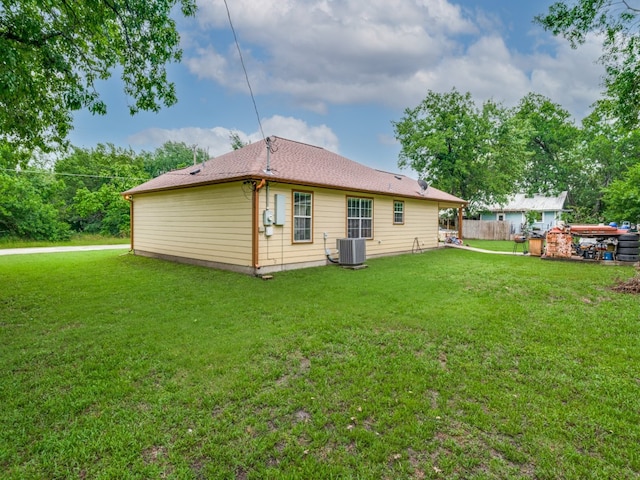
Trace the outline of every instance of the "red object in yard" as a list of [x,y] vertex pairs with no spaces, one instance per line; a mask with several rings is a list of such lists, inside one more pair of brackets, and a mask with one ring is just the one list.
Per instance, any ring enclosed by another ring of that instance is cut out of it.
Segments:
[[575,235],[580,235],[584,236],[588,235],[593,236],[614,236],[626,234],[630,230],[619,229],[615,227],[607,225],[571,225],[569,228],[571,233]]

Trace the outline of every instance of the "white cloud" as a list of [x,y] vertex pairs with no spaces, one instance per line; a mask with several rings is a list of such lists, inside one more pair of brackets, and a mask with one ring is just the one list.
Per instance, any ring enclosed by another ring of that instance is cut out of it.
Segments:
[[169,141],[176,142],[183,142],[189,145],[196,145],[201,149],[207,150],[211,156],[217,156],[231,150],[230,134],[235,131],[221,127],[205,128],[189,127],[174,129],[149,128],[128,137],[129,144],[140,147],[144,149],[152,150]]
[[[424,96],[427,89],[438,91],[448,91],[454,86],[461,92],[470,91],[474,98],[481,100],[492,98],[497,101],[509,101],[522,96],[520,92],[527,93],[528,80],[526,74],[515,66],[510,52],[500,37],[483,37],[469,47],[464,55],[443,59],[438,66],[430,70],[425,70],[417,74],[420,81],[416,82],[416,87],[412,93],[419,102]],[[501,96],[497,98],[496,92],[500,92]]]
[[[294,105],[321,113],[326,112],[331,104],[341,105],[375,103],[401,109],[418,105],[428,90],[447,91],[454,87],[461,91],[469,91],[479,100],[493,99],[511,105],[531,91],[547,95],[576,115],[583,114],[587,106],[599,97],[599,80],[603,69],[594,63],[599,55],[599,41],[592,40],[577,50],[571,50],[565,40],[552,40],[544,33],[548,53],[523,54],[507,46],[499,33],[499,18],[476,7],[472,10],[465,10],[447,0],[306,0],[237,0],[229,4],[253,90],[257,95],[274,93],[286,96]],[[209,79],[229,89],[246,93],[247,86],[231,36],[225,35],[223,44],[218,35],[216,44],[212,37],[200,48],[187,50],[185,57],[189,70],[200,78]],[[223,0],[201,0],[199,4],[198,22],[203,33],[212,29],[218,33],[230,30]]]
[[575,50],[570,48],[569,43],[561,39],[555,39],[556,55],[552,56],[538,54],[531,58],[531,89],[549,97],[571,112],[577,118],[583,118],[588,112],[590,105],[599,98],[602,90],[601,85],[601,79],[604,73],[604,67],[596,62],[602,54],[602,39],[595,36],[589,36],[584,44]]
[[223,83],[227,77],[228,64],[228,60],[217,52],[213,46],[210,45],[206,47],[197,49],[198,61],[194,58],[187,58],[185,62],[189,69],[200,78],[205,78],[212,79],[218,82]]
[[[242,0],[229,5],[254,91],[258,93],[288,93],[299,99],[337,103],[350,103],[378,97],[381,89],[397,79],[412,75],[418,65],[433,64],[444,54],[450,53],[458,47],[449,36],[472,33],[476,27],[462,16],[461,9],[443,0],[414,1],[358,0],[328,2],[321,0],[302,2],[275,0]],[[211,47],[188,53],[188,65],[192,73],[202,77],[210,78],[232,89],[246,89],[237,79],[240,68],[236,51],[227,44],[217,49],[229,51],[228,67],[221,76],[219,51],[214,53]],[[228,28],[226,11],[221,0],[199,2],[199,20],[204,27]]]
[[[263,121],[262,124],[265,135],[269,136],[274,135],[305,143],[321,147],[338,154],[339,148],[338,138],[332,130],[325,125],[314,126],[310,126],[302,120],[290,117],[285,117],[276,115]],[[255,133],[249,136],[254,141],[261,140],[261,135]]]
[[[196,145],[200,148],[208,151],[210,156],[214,157],[229,152],[231,148],[230,134],[236,133],[243,142],[254,142],[263,140],[261,132],[244,132],[237,129],[230,129],[223,127],[204,128],[186,127],[187,128],[172,129],[150,128],[129,136],[128,142],[132,145],[149,150],[153,150],[168,141],[183,142],[189,145]],[[276,115],[262,121],[264,134],[268,136],[274,135],[322,147],[334,152],[338,152],[339,146],[338,138],[332,130],[325,125],[311,126],[302,120],[290,117],[284,117]]]

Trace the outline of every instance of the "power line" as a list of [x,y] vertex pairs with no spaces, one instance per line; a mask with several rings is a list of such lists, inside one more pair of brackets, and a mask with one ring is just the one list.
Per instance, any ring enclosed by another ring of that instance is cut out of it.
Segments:
[[144,181],[149,179],[131,177],[111,176],[101,175],[79,174],[68,173],[60,172],[56,172],[44,170],[18,170],[12,169],[4,168],[0,171],[5,171],[14,173],[47,174],[62,176],[81,177],[94,178],[111,179],[134,180]]
[[250,93],[254,107],[257,118],[258,123],[263,140],[265,140],[265,137],[261,122],[260,117],[255,99],[249,79],[243,58],[237,37],[231,18],[230,12],[228,7],[227,0],[224,0],[230,26],[232,31],[239,56],[246,80]]

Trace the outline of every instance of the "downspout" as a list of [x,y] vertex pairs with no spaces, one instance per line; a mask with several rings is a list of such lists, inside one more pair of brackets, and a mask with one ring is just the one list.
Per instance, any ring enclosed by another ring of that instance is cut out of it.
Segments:
[[260,269],[259,260],[259,242],[258,238],[259,230],[259,190],[265,185],[266,181],[264,177],[255,187],[253,191],[253,205],[252,212],[253,216],[252,229],[252,263],[255,270]]
[[134,213],[133,196],[131,195],[125,195],[125,199],[129,202],[130,206],[130,252],[134,252]]

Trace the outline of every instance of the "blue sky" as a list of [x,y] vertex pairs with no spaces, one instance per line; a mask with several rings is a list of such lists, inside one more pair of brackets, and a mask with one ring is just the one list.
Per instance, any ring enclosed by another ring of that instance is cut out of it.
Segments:
[[[361,163],[388,171],[398,171],[397,162],[400,147],[394,139],[392,122],[400,120],[405,109],[417,106],[429,90],[445,93],[453,88],[471,93],[478,102],[491,98],[510,107],[530,91],[543,94],[570,111],[579,122],[589,111],[590,105],[600,97],[602,68],[597,62],[601,44],[592,37],[580,48],[572,51],[566,41],[552,36],[531,21],[536,14],[544,13],[552,1],[534,0],[227,0],[255,98],[265,136],[275,135],[324,147]],[[229,132],[237,132],[244,141],[260,141],[262,136],[230,28],[223,0],[199,0],[197,17],[178,20],[184,52],[182,63],[169,66],[170,80],[176,83],[179,104],[156,113],[127,114],[128,100],[116,75],[98,87],[109,108],[104,117],[78,112],[70,139],[74,145],[90,148],[101,142],[139,150],[153,150],[169,140],[196,144],[214,157],[230,150]]]

